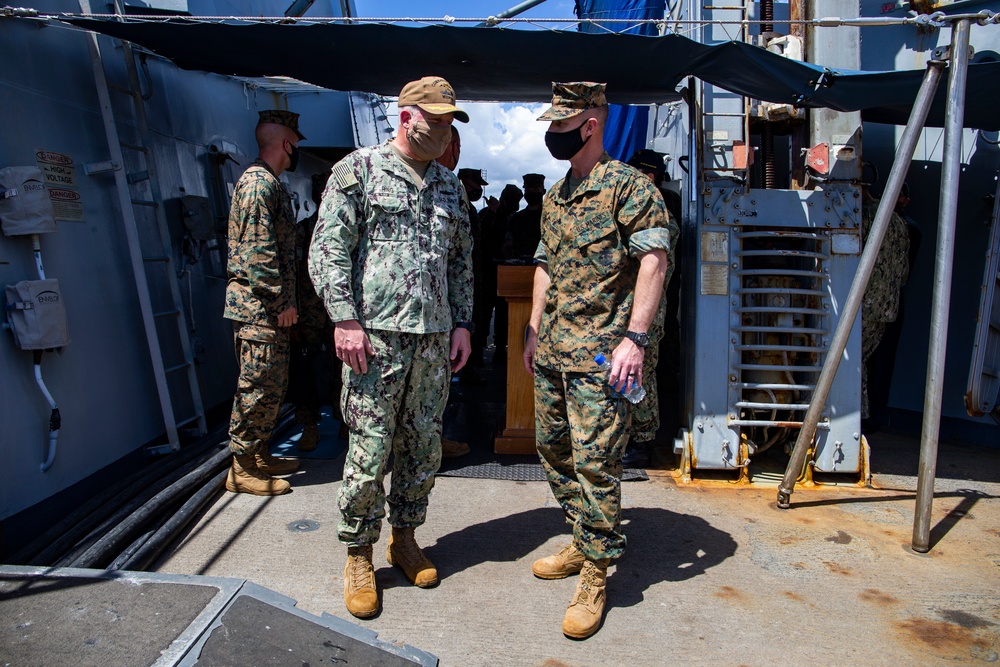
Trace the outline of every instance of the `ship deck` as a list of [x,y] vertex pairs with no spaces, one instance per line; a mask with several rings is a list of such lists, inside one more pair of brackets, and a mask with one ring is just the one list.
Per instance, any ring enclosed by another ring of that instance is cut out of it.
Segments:
[[[439,477],[431,498],[429,517],[417,536],[442,576],[439,587],[427,590],[414,587],[385,560],[384,548],[376,548],[376,576],[381,589],[382,611],[376,618],[361,622],[348,615],[342,600],[342,573],[347,554],[336,539],[336,503],[342,460],[310,461],[292,477],[293,494],[271,499],[229,494],[220,498],[157,570],[163,572],[246,578],[297,600],[299,608],[315,614],[327,612],[376,631],[383,640],[409,644],[437,656],[443,665],[520,665],[538,667],[597,665],[768,665],[772,664],[881,665],[996,664],[1000,647],[1000,489],[996,452],[954,443],[941,446],[932,518],[932,550],[923,556],[909,550],[915,501],[917,442],[910,438],[878,433],[871,438],[876,488],[839,485],[796,490],[789,511],[775,508],[776,488],[761,484],[739,489],[724,481],[681,483],[675,470],[650,470],[650,480],[623,484],[626,554],[609,570],[607,615],[599,633],[584,642],[568,640],[559,629],[576,580],[544,581],[531,576],[530,564],[567,542],[568,531],[545,483]],[[305,518],[319,527],[307,533],[290,528]]]
[[[545,482],[439,476],[432,494],[427,522],[416,532],[419,541],[438,568],[441,584],[433,589],[416,589],[385,559],[385,532],[374,554],[382,609],[366,622],[351,617],[343,605],[342,574],[347,554],[336,538],[337,505],[344,456],[303,459],[301,470],[289,477],[294,492],[273,499],[227,493],[218,496],[155,566],[155,575],[185,583],[231,581],[272,592],[303,618],[322,618],[394,646],[408,645],[450,666],[580,667],[586,665],[764,665],[809,663],[823,665],[996,665],[1000,646],[1000,450],[985,443],[941,442],[931,523],[932,549],[923,555],[910,551],[919,445],[917,439],[889,431],[871,435],[873,485],[864,489],[848,479],[807,488],[797,487],[788,511],[775,507],[777,474],[760,461],[749,486],[726,479],[682,480],[667,446],[660,447],[648,480],[623,483],[624,529],[628,539],[627,553],[610,568],[606,617],[598,634],[582,642],[563,637],[560,623],[575,586],[575,578],[547,582],[531,576],[531,561],[556,550],[569,539],[568,530]],[[230,636],[230,656],[243,656],[239,663],[303,665],[307,642],[313,657],[326,649],[333,665],[339,654],[318,635],[299,635],[262,617],[260,631],[235,626],[235,613],[214,638]],[[188,664],[204,651],[199,664],[225,664],[207,653],[205,621],[199,631],[179,632],[177,640],[199,648],[178,664]],[[482,404],[469,400],[457,408],[469,423],[483,422]],[[479,455],[492,444],[482,439],[470,443]],[[38,664],[72,664],[39,656]]]

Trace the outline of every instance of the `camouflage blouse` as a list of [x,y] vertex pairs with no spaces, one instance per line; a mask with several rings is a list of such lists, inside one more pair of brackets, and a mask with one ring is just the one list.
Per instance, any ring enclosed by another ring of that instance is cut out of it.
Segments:
[[288,193],[268,165],[258,157],[239,179],[234,190],[230,211],[228,233],[228,276],[224,318],[257,325],[278,327],[277,315],[296,305],[295,245],[294,217]]
[[677,237],[677,224],[669,217],[663,199],[651,181],[633,168],[605,154],[582,183],[570,193],[568,175],[549,190],[542,205],[541,240],[535,259],[547,264],[550,281],[539,334],[536,362],[539,366],[562,372],[587,372],[595,370],[594,356],[600,353],[609,355],[624,337],[630,318],[641,255],[651,250],[667,250],[670,266],[674,263],[671,239]]
[[[909,274],[909,236],[905,220],[893,211],[866,290],[863,297],[862,308],[862,321],[883,322],[895,322],[898,313],[900,291]],[[862,239],[866,242],[877,212],[879,200],[874,199],[865,203],[862,210]]]
[[296,244],[298,315],[298,328],[313,328],[318,334],[323,335],[332,330],[332,324],[322,301],[316,293],[308,271],[308,251],[318,218],[318,212],[299,222],[296,228]]
[[419,189],[401,160],[387,144],[359,149],[335,165],[319,208],[319,219],[309,251],[309,273],[333,323],[356,318],[364,328],[410,333],[434,333],[450,331],[457,321],[471,321],[473,300],[472,243],[468,210],[459,181],[452,172],[434,161],[430,163]]

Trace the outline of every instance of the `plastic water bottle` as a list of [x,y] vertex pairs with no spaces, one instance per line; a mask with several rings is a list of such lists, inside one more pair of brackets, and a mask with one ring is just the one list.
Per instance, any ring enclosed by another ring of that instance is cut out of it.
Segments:
[[[633,384],[630,388],[628,385],[630,380],[626,380],[626,383],[622,391],[615,391],[634,404],[638,403],[644,399],[646,395],[645,389],[639,384]],[[603,354],[598,354],[593,360],[609,375],[612,367],[611,362],[607,360]]]

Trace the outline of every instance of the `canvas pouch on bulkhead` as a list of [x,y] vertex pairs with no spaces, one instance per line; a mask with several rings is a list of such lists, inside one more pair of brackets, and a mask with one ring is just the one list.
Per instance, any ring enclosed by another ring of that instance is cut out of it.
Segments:
[[36,166],[13,166],[0,169],[0,225],[5,236],[11,236],[50,233],[57,231],[53,208],[42,173]]
[[12,325],[16,344],[23,350],[42,350],[64,347],[69,341],[66,312],[62,300],[57,279],[44,280],[24,281],[5,287],[5,296],[8,319]]

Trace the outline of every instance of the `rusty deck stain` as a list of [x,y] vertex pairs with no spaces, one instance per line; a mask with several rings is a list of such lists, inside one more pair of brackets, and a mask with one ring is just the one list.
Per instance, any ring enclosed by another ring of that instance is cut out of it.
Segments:
[[916,640],[940,652],[967,649],[971,647],[982,650],[989,647],[988,641],[975,636],[972,631],[952,623],[919,618],[912,618],[897,624],[911,640]]
[[713,595],[715,597],[732,600],[741,601],[745,599],[745,595],[739,590],[729,586],[721,586]]
[[898,604],[900,601],[896,598],[888,594],[882,592],[876,589],[869,588],[862,591],[858,596],[860,600],[871,603],[882,605]]
[[849,576],[853,573],[850,568],[839,564],[835,562],[831,561],[824,561],[823,563],[831,573]]
[[794,601],[803,603],[807,602],[801,596],[794,592],[790,591],[784,591],[783,594],[786,597]]

